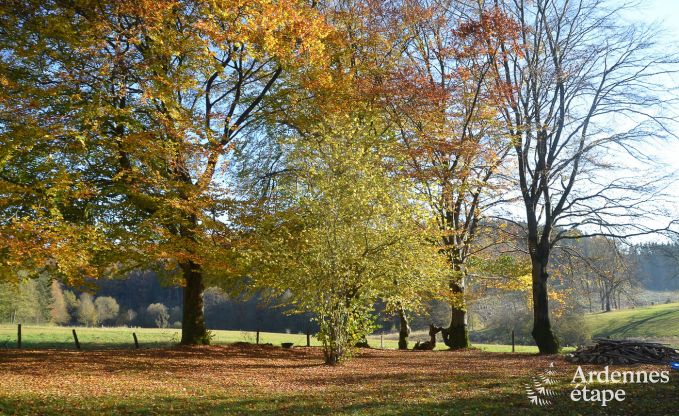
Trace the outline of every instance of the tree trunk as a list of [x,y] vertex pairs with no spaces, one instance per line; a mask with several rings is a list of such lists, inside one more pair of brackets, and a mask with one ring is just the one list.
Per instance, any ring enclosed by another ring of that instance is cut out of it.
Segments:
[[398,348],[401,350],[408,350],[408,338],[411,332],[411,328],[409,327],[409,323],[405,311],[401,307],[398,312],[399,314],[400,328],[399,335]]
[[541,354],[554,354],[559,352],[559,344],[557,339],[551,328],[547,290],[547,286],[548,272],[547,274],[548,253],[532,258],[532,284],[534,311],[534,323],[532,335]]
[[205,326],[203,311],[203,300],[202,295],[204,288],[200,266],[192,261],[188,261],[181,264],[185,283],[183,301],[182,336],[181,344],[186,345],[209,345],[210,339]]
[[460,349],[470,347],[468,332],[466,307],[464,297],[464,277],[462,277],[459,283],[451,282],[451,290],[454,295],[459,298],[455,305],[451,305],[451,322],[449,328],[442,329],[442,334],[444,342],[450,349]]
[[325,364],[328,365],[335,366],[339,364],[340,364],[342,353],[338,350],[334,348],[330,348],[325,350],[324,349],[325,360]]

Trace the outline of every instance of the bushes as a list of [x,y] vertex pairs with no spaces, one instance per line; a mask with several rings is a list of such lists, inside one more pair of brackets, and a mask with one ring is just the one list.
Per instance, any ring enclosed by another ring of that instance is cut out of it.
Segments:
[[97,311],[98,317],[99,322],[103,323],[114,320],[118,316],[119,310],[119,306],[116,300],[112,297],[106,296],[97,297],[94,303]]
[[149,321],[153,322],[157,328],[167,328],[170,316],[168,309],[164,304],[160,303],[153,303],[147,307],[146,311]]
[[574,346],[583,345],[590,341],[592,337],[592,332],[583,316],[579,314],[569,314],[554,320],[554,329],[559,337],[561,345],[566,346]]

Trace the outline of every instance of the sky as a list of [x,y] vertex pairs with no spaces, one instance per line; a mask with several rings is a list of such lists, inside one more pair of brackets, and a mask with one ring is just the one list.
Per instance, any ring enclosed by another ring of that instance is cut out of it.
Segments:
[[[632,20],[649,23],[657,23],[662,25],[662,30],[665,34],[659,44],[667,46],[668,49],[675,49],[679,52],[679,0],[647,0],[641,2],[638,12],[631,16]],[[656,155],[658,159],[667,164],[668,168],[679,171],[679,139],[665,143],[666,146],[657,146],[651,151]],[[672,188],[676,194],[679,198],[679,177]],[[679,88],[679,74],[674,76],[675,84],[669,87]],[[674,133],[679,137],[679,130]],[[679,113],[679,108],[674,112]]]
[[[655,199],[651,203],[657,210],[651,219],[639,220],[640,225],[652,228],[664,228],[671,219],[679,219],[679,118],[673,123],[671,129],[676,138],[658,139],[651,138],[639,148],[648,156],[659,163],[663,174],[671,176],[662,201]],[[664,54],[676,53],[679,60],[679,0],[610,0],[607,4],[615,6],[627,4],[631,1],[637,1],[638,5],[631,8],[622,17],[632,23],[651,24],[657,28],[659,35],[655,40],[659,53]],[[647,166],[643,166],[633,158],[621,152],[612,154],[610,162],[633,172],[636,168],[646,170]],[[679,97],[679,72],[663,78],[667,91],[674,90],[674,96]],[[627,242],[636,243],[642,243],[664,241],[668,239],[656,234],[647,235],[629,238]],[[605,182],[608,175],[613,182],[615,175],[627,176],[622,170],[614,170],[608,173],[602,172],[598,178],[601,182]],[[679,102],[679,98],[676,104],[667,108],[668,112],[679,116]],[[612,125],[620,127],[619,123],[625,119],[616,119],[614,115],[610,121]],[[518,218],[524,217],[523,209],[519,203],[516,212]],[[515,213],[514,209],[510,208],[509,213]],[[625,160],[618,160],[618,158],[629,158]],[[587,232],[594,232],[590,228]],[[642,171],[630,173],[634,174]]]
[[[673,50],[679,51],[679,0],[647,0],[641,2],[638,12],[632,17],[642,22],[659,24],[663,33],[662,37],[658,42],[659,46],[666,47],[668,51]],[[676,139],[661,143],[656,143],[650,151],[657,159],[666,165],[666,169],[670,172],[674,172],[677,178],[673,180],[667,192],[675,196],[675,205],[673,211],[679,214],[679,139]],[[679,89],[679,73],[673,76],[673,85],[667,85],[668,89],[673,88]],[[679,115],[679,107],[674,112]],[[679,138],[679,131],[674,132]]]
[[[675,52],[679,58],[679,0],[638,0],[638,5],[631,9],[629,13],[623,15],[632,23],[652,24],[657,25],[661,35],[656,39],[656,43],[663,53]],[[652,157],[662,164],[663,171],[674,176],[669,182],[669,186],[666,190],[666,194],[672,195],[674,202],[664,203],[670,205],[662,207],[673,212],[671,218],[679,218],[679,119],[672,131],[678,138],[666,140],[650,140],[648,145],[644,149],[647,155]],[[679,97],[679,73],[668,76],[667,90],[676,89],[676,93]],[[664,227],[669,219],[665,214],[657,216],[658,220],[644,225],[650,226]],[[631,242],[638,243],[656,241],[660,238],[656,235],[650,235],[630,239]],[[611,0],[612,5],[628,3],[630,0]],[[671,108],[671,113],[679,115],[679,102],[675,108]],[[630,165],[635,164],[630,159]]]

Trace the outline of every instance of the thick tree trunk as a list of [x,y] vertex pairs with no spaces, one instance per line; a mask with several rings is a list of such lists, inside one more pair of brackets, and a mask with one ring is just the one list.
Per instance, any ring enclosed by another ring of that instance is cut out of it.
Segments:
[[203,300],[202,295],[204,288],[202,276],[202,272],[199,265],[191,261],[181,264],[183,275],[185,282],[183,301],[182,336],[181,344],[186,345],[205,345],[209,344],[210,340],[205,326],[203,310]]
[[467,314],[465,309],[452,308],[451,313],[451,323],[450,327],[444,330],[444,343],[451,349],[456,349],[467,348],[470,346],[468,333],[467,320]]
[[554,354],[559,352],[559,345],[558,340],[552,330],[549,315],[549,309],[547,287],[548,272],[547,274],[548,252],[547,255],[535,256],[532,261],[532,281],[534,312],[534,323],[532,335],[541,354]]
[[401,307],[399,310],[399,316],[400,326],[398,346],[399,350],[408,350],[408,338],[411,332],[411,329],[405,312]]
[[451,322],[449,327],[442,330],[443,339],[445,344],[451,349],[460,349],[470,347],[467,324],[467,315],[464,297],[464,277],[461,277],[459,284],[456,282],[451,282],[451,290],[454,296],[459,297],[456,303],[451,306]]

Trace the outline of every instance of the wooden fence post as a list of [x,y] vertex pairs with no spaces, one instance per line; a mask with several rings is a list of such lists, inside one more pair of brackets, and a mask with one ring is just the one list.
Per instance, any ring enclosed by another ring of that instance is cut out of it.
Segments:
[[81,348],[75,329],[73,329],[72,332],[74,338],[75,344],[77,349],[80,350]]
[[512,352],[515,352],[515,334],[513,329],[512,332],[511,336],[512,344]]
[[382,349],[384,348],[383,343],[383,333],[380,333],[380,348]]
[[260,341],[260,332],[258,328],[256,331],[256,344],[259,345]]
[[306,346],[309,347],[310,347],[310,330],[309,326],[307,326],[306,335]]
[[133,332],[133,337],[136,350],[137,349],[139,349],[139,345],[137,337],[135,332]]
[[17,333],[17,345],[19,349],[21,348],[22,340],[21,324],[18,324]]

